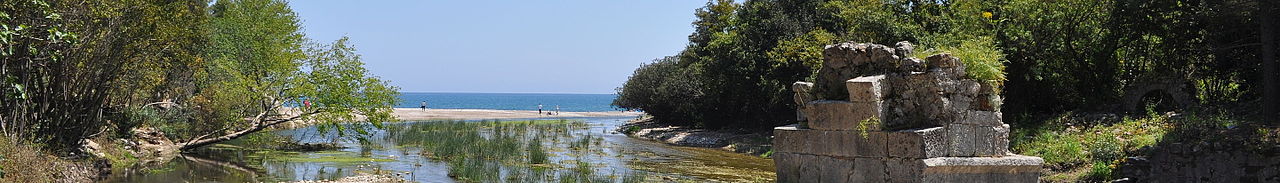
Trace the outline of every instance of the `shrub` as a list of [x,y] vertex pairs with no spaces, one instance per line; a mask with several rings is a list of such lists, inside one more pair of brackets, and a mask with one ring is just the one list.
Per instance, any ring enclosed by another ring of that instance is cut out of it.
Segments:
[[637,69],[622,87],[617,89],[618,97],[613,101],[613,105],[627,109],[639,109],[653,116],[660,121],[676,124],[693,125],[700,121],[698,115],[699,104],[697,101],[703,97],[700,82],[694,74],[680,67],[679,57],[666,57],[656,60],[652,63],[643,65]]
[[914,56],[920,58],[939,53],[949,53],[961,59],[966,67],[966,76],[992,85],[999,89],[1007,79],[1006,75],[1004,62],[1005,60],[1003,52],[995,45],[994,40],[990,37],[980,36],[975,38],[966,39],[953,46],[941,46],[921,52],[916,52]]

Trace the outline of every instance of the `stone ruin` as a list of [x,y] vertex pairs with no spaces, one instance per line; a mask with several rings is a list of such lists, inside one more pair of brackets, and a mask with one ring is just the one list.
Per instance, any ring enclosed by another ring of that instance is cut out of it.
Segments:
[[900,42],[893,46],[850,42],[825,46],[824,61],[815,83],[798,82],[793,85],[801,123],[774,128],[774,157],[779,182],[1038,182],[1042,158],[1011,154],[1008,150],[1009,126],[1001,122],[1000,98],[991,85],[965,77],[965,67],[959,58],[946,54],[931,55],[924,60],[911,57],[913,49],[909,42]]

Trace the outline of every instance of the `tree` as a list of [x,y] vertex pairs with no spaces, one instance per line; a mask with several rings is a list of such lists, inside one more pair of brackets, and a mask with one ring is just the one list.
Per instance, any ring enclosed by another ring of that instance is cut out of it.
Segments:
[[[285,2],[276,0],[233,0],[216,2],[212,7],[210,62],[203,76],[195,104],[202,116],[209,116],[214,128],[202,128],[203,134],[181,143],[184,150],[238,138],[285,122],[302,121],[319,124],[321,130],[335,130],[341,135],[351,131],[364,135],[369,125],[380,128],[381,122],[394,120],[391,111],[397,96],[396,88],[376,77],[369,76],[358,55],[345,37],[329,45],[311,44],[309,50],[304,50],[306,40],[299,30],[298,19]],[[302,101],[311,101],[311,107],[301,107]],[[346,124],[355,121],[366,122]]]
[[1263,79],[1263,118],[1270,121],[1273,124],[1280,124],[1280,113],[1278,108],[1280,104],[1280,87],[1277,79],[1277,63],[1276,54],[1277,44],[1275,36],[1276,29],[1274,26],[1276,20],[1274,16],[1275,6],[1274,1],[1260,0],[1258,2],[1261,29],[1259,38],[1262,45],[1260,49],[1263,71],[1261,72]]
[[160,1],[138,0],[116,1],[74,0],[24,0],[0,2],[0,47],[0,79],[3,84],[0,88],[0,131],[11,137],[47,144],[52,149],[62,151],[76,148],[80,140],[100,134],[113,118],[114,114],[130,106],[142,105],[161,98],[182,96],[180,91],[170,90],[182,84],[185,72],[198,61],[205,4],[201,1]]

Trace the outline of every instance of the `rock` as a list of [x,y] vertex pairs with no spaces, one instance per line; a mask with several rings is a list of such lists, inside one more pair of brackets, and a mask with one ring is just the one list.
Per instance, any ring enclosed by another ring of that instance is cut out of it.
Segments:
[[854,102],[877,102],[882,100],[882,96],[881,81],[886,77],[883,75],[877,75],[873,76],[867,76],[854,78],[846,81],[846,87],[850,96],[849,99]]
[[963,63],[957,58],[947,53],[932,55],[926,58],[928,64],[928,68],[931,70],[935,68],[939,68],[944,69],[948,68],[961,67]]
[[84,139],[81,143],[82,145],[80,151],[86,153],[95,157],[106,157],[105,153],[102,150],[102,146],[92,140],[88,139]]
[[925,61],[917,58],[907,58],[900,62],[899,69],[904,71],[905,72],[922,72],[926,71],[927,67]]
[[888,133],[887,142],[888,140],[888,157],[905,158],[920,159],[947,156],[949,151],[946,128],[942,127],[904,130]]
[[816,100],[805,105],[806,113],[805,115],[808,119],[808,127],[813,129],[834,130],[848,130],[855,126],[862,119],[858,119],[853,116],[853,103],[844,101],[830,100]]
[[883,63],[886,65],[897,65],[889,63],[897,63],[900,57],[895,54],[895,49],[887,46],[875,44],[871,44],[867,46],[866,51],[870,57],[870,62],[879,63]]
[[888,179],[885,162],[882,158],[856,158],[854,163],[855,167],[853,172],[855,176],[852,178],[851,182],[862,182],[867,183],[884,182]]
[[1004,124],[1000,121],[1002,116],[1000,112],[973,110],[968,111],[964,111],[962,116],[955,122],[958,124],[965,124],[983,126],[1000,126]]
[[977,149],[975,134],[978,127],[973,125],[957,124],[951,124],[946,127],[948,141],[950,141],[948,155],[955,157],[973,157],[977,153]]
[[902,42],[897,42],[895,45],[895,54],[901,58],[907,58],[911,57],[914,53],[914,45],[907,41],[900,41]]
[[795,103],[797,107],[797,121],[805,121],[807,120],[804,114],[804,108],[808,102],[815,100],[811,92],[814,83],[802,82],[796,82],[792,84],[792,89],[794,94],[793,98]]
[[1006,124],[1003,126],[979,126],[975,127],[974,140],[974,156],[993,157],[999,157],[1007,154],[1008,140],[1007,138],[1009,130]]

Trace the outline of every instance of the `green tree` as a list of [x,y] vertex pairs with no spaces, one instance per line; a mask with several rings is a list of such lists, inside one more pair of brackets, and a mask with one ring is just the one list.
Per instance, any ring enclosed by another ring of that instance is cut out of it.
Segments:
[[[364,135],[369,125],[380,128],[381,122],[394,120],[391,111],[398,94],[397,89],[379,78],[370,76],[364,68],[359,56],[344,37],[329,45],[313,44],[306,50],[305,38],[300,31],[297,17],[283,0],[234,0],[216,2],[212,8],[210,62],[199,86],[202,116],[211,116],[215,126],[202,129],[204,134],[181,143],[184,150],[233,139],[286,122],[299,121],[319,124],[322,130],[335,130],[340,134],[346,134],[349,130]],[[348,126],[339,122],[364,121]],[[300,105],[305,101],[312,103],[310,107]]]
[[167,98],[181,96],[182,92],[173,89],[182,84],[183,73],[198,62],[199,46],[203,39],[201,26],[204,14],[204,1],[159,1],[137,0],[114,1],[72,0],[22,0],[0,2],[0,59],[3,94],[0,98],[0,131],[16,139],[32,140],[58,150],[74,149],[81,139],[101,134],[108,121],[122,110]]

